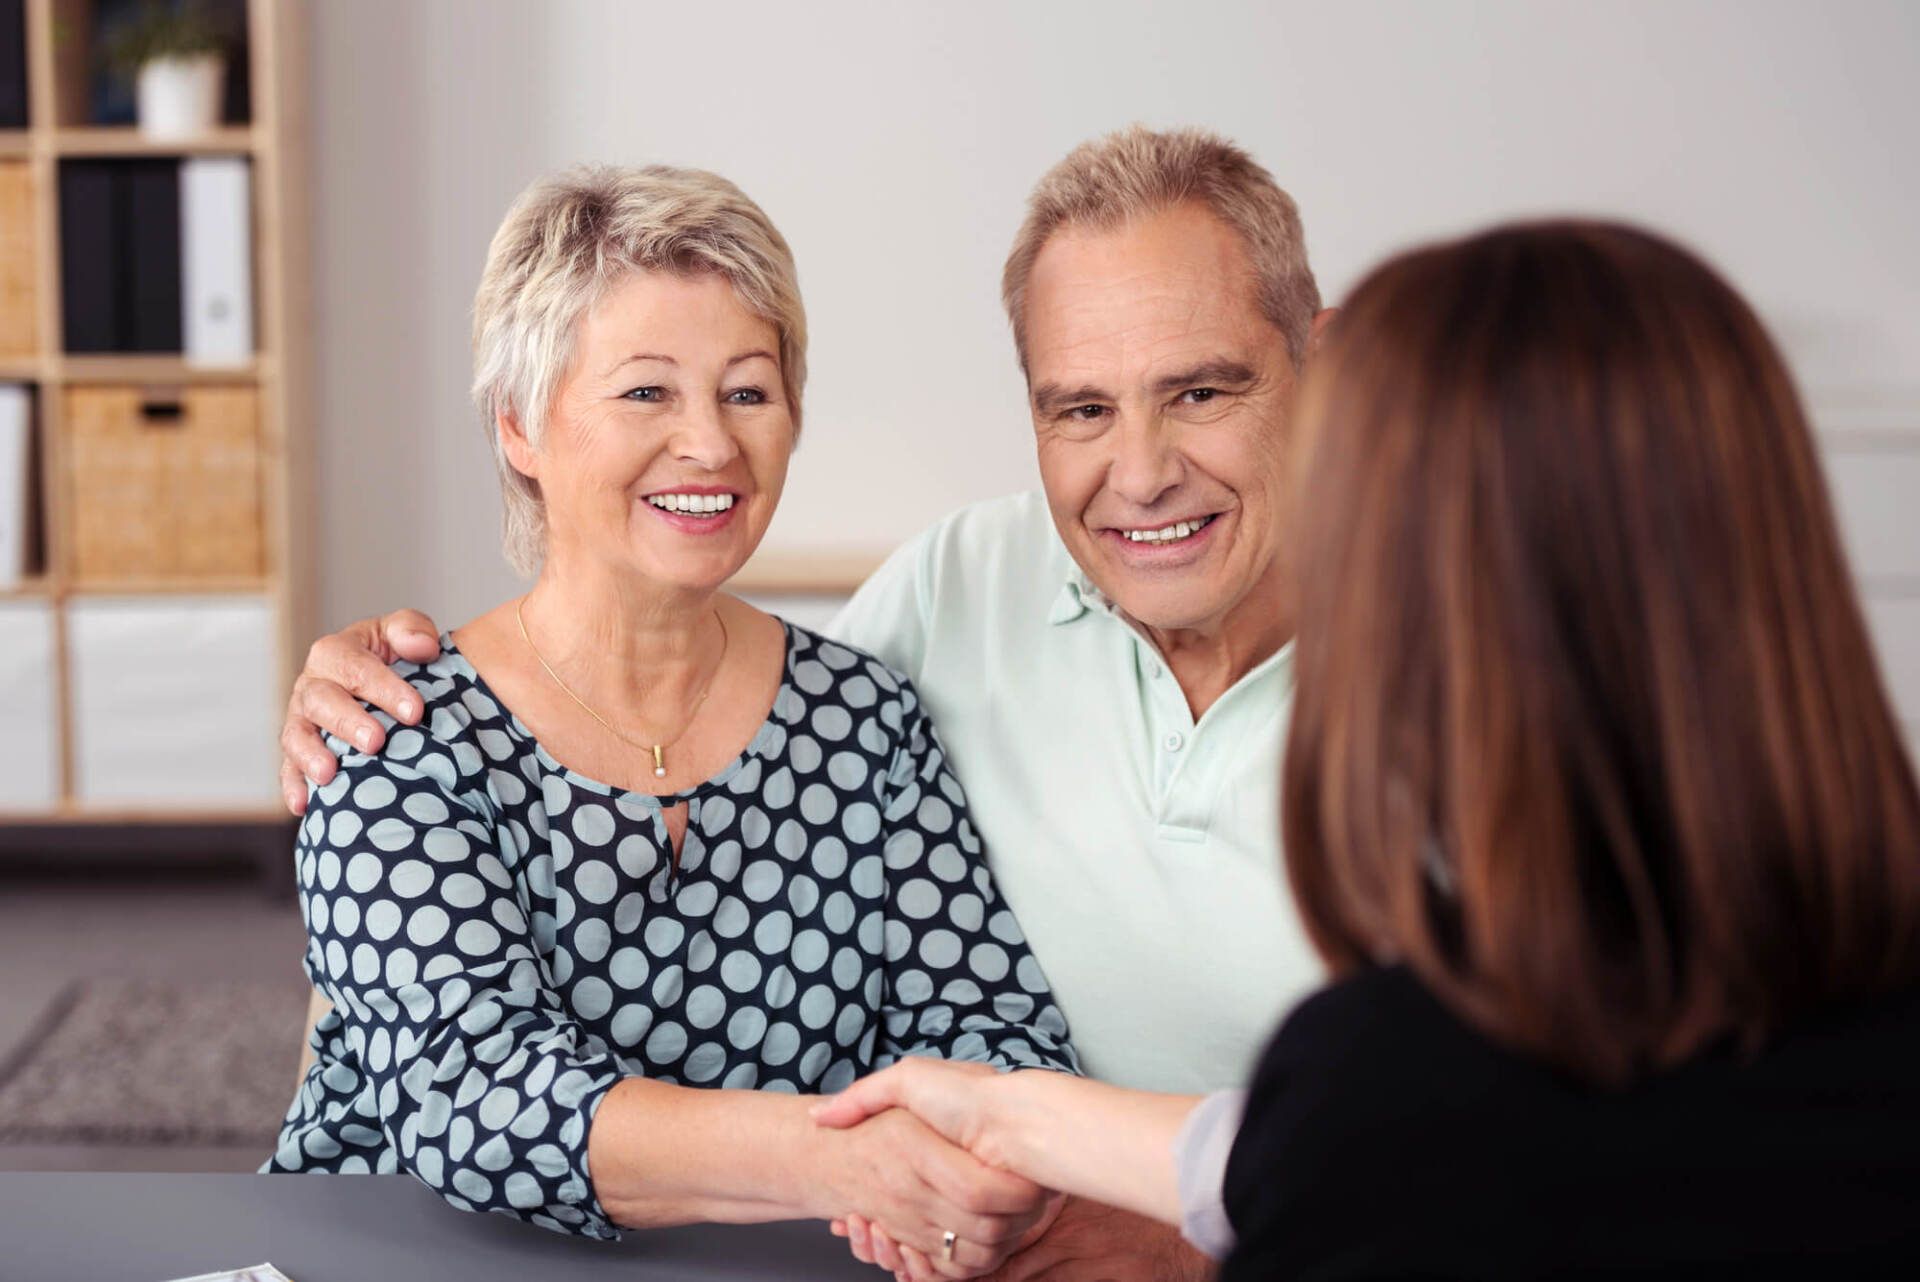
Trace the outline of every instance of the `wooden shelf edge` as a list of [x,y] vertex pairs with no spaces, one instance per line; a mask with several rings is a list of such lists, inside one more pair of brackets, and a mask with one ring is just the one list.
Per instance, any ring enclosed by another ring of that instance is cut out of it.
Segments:
[[270,363],[263,358],[232,366],[205,366],[193,364],[178,355],[104,354],[72,354],[54,357],[47,375],[52,381],[114,383],[167,383],[258,382]]
[[144,136],[134,126],[71,126],[29,131],[36,138],[44,138],[53,155],[68,157],[157,157],[204,154],[251,154],[257,147],[257,131],[250,125],[233,125],[188,139],[158,140]]
[[0,827],[140,826],[190,825],[195,826],[254,825],[295,821],[280,803],[263,801],[258,803],[208,804],[168,807],[150,804],[122,804],[92,805],[76,802],[60,804],[46,809],[0,809]]
[[66,584],[65,594],[70,598],[139,596],[264,595],[274,591],[277,581],[273,576],[155,577],[151,578],[97,579],[74,578]]

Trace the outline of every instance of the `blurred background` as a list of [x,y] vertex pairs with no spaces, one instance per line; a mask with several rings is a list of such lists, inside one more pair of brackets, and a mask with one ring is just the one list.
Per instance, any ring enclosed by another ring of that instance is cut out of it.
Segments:
[[468,398],[468,309],[488,240],[511,198],[536,175],[579,161],[697,164],[732,177],[765,207],[795,247],[814,334],[806,435],[766,548],[745,577],[758,598],[816,622],[896,543],[958,504],[1036,485],[1021,385],[997,297],[998,271],[1032,182],[1075,143],[1131,122],[1207,125],[1244,143],[1299,200],[1323,293],[1335,303],[1370,263],[1407,244],[1516,216],[1576,212],[1644,221],[1703,250],[1758,306],[1785,348],[1813,415],[1887,678],[1916,744],[1920,726],[1920,6],[1864,2],[1195,3],[732,4],[725,7],[616,0],[232,0],[185,10],[121,0],[0,2],[0,737],[0,1167],[244,1169],[258,1163],[294,1084],[302,939],[272,779],[287,680],[314,634],[405,604],[451,627],[519,590],[498,549],[498,497],[489,452]]

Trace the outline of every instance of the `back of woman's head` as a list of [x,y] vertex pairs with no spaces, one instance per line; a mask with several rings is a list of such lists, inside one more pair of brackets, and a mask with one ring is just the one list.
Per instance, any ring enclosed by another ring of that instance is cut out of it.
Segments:
[[1618,1082],[1728,1039],[1751,1045],[1815,1007],[1868,997],[1920,981],[1920,800],[1848,576],[1810,432],[1781,360],[1750,308],[1702,262],[1667,241],[1622,226],[1565,223],[1513,227],[1398,257],[1360,284],[1310,372],[1300,408],[1299,691],[1286,767],[1285,842],[1291,878],[1310,932],[1336,969],[1404,960],[1450,1005],[1495,1038],[1593,1081]]

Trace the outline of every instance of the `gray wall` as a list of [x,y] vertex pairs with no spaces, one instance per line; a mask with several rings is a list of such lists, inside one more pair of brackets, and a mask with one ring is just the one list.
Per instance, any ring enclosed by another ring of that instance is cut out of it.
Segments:
[[515,590],[495,550],[496,496],[487,455],[467,403],[466,312],[489,234],[513,194],[539,172],[581,160],[697,163],[732,176],[765,205],[796,246],[815,331],[808,432],[769,545],[789,550],[883,549],[956,504],[1034,483],[1022,398],[996,297],[997,271],[1031,181],[1073,143],[1130,121],[1208,124],[1247,143],[1299,199],[1324,290],[1335,301],[1369,262],[1408,242],[1513,215],[1580,210],[1640,218],[1702,247],[1757,302],[1788,349],[1820,424],[1870,607],[1910,723],[1920,728],[1920,178],[1913,159],[1920,108],[1920,6],[1901,3],[1270,3],[1007,3],[897,5],[741,0],[724,7],[583,0],[330,0],[314,7],[323,618],[329,625],[405,602],[455,624]]

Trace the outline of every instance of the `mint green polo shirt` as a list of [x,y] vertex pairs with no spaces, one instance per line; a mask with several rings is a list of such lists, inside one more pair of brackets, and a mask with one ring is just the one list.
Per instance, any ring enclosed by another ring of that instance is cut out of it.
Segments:
[[1090,1075],[1135,1088],[1196,1094],[1244,1082],[1282,1015],[1324,977],[1287,894],[1279,842],[1280,764],[1292,694],[1291,644],[1245,675],[1195,723],[1179,687],[1152,644],[1091,585],[1060,542],[1041,495],[1024,494],[965,507],[901,547],[852,598],[827,632],[873,653],[914,680],[966,790],[998,884],[1021,923],[1069,1021],[1072,1039]]

